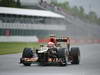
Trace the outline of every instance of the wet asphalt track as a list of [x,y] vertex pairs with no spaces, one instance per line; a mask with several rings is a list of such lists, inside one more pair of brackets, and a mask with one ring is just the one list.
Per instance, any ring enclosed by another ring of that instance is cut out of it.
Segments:
[[70,65],[69,63],[69,65],[65,67],[53,66],[49,66],[43,67],[44,66],[39,66],[36,64],[31,65],[33,66],[27,67],[23,66],[22,64],[18,64],[19,60],[19,59],[21,56],[21,54],[4,55],[0,55],[0,75],[100,75],[100,44],[92,44],[90,45],[81,45],[79,46],[81,51],[81,61],[80,65]]

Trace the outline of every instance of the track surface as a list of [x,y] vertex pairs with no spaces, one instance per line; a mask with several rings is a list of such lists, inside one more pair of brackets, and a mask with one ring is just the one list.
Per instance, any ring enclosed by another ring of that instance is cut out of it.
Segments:
[[22,64],[18,64],[19,60],[19,59],[21,56],[21,54],[4,55],[0,55],[0,75],[23,75],[21,74],[26,75],[100,75],[100,44],[93,44],[89,45],[81,45],[79,46],[81,51],[81,61],[80,65],[70,65],[69,63],[69,65],[65,67],[53,66],[45,66],[47,67],[40,66],[36,65],[38,64],[33,64],[32,66],[28,67],[23,66]]

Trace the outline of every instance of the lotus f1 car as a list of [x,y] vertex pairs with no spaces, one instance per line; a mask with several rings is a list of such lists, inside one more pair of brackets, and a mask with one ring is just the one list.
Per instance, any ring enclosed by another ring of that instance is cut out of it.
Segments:
[[23,51],[22,56],[20,60],[20,63],[24,64],[25,66],[29,66],[33,63],[36,62],[40,65],[48,65],[52,63],[56,63],[61,66],[66,66],[69,61],[71,64],[79,64],[80,62],[80,51],[78,47],[74,47],[70,48],[70,41],[69,37],[65,38],[59,38],[61,39],[57,38],[50,38],[50,40],[47,45],[40,45],[40,48],[34,50],[36,51],[34,53],[31,48],[25,48]]

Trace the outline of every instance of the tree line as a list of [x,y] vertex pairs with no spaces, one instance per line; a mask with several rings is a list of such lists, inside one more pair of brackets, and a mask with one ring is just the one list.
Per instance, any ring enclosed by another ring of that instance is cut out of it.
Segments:
[[72,7],[68,4],[70,3],[66,1],[67,2],[61,3],[52,2],[51,4],[53,4],[64,9],[65,12],[68,13],[72,14],[74,16],[80,17],[79,18],[84,20],[87,21],[94,23],[96,23],[100,25],[100,17],[97,16],[96,12],[92,11],[90,11],[87,15],[85,12],[84,8],[82,6],[78,7],[76,6]]
[[13,0],[0,0],[0,6],[3,7],[1,6],[8,7],[17,7],[15,8],[20,7],[21,7],[21,5],[20,0],[15,0],[17,1]]

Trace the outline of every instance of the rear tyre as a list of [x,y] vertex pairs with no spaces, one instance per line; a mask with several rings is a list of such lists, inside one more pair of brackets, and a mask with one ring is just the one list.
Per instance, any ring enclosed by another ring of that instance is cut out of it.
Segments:
[[80,62],[80,51],[78,47],[75,47],[71,48],[71,53],[70,51],[71,54],[72,62],[70,63],[75,64],[79,64]]
[[31,63],[23,63],[25,67],[26,66],[31,66]]

